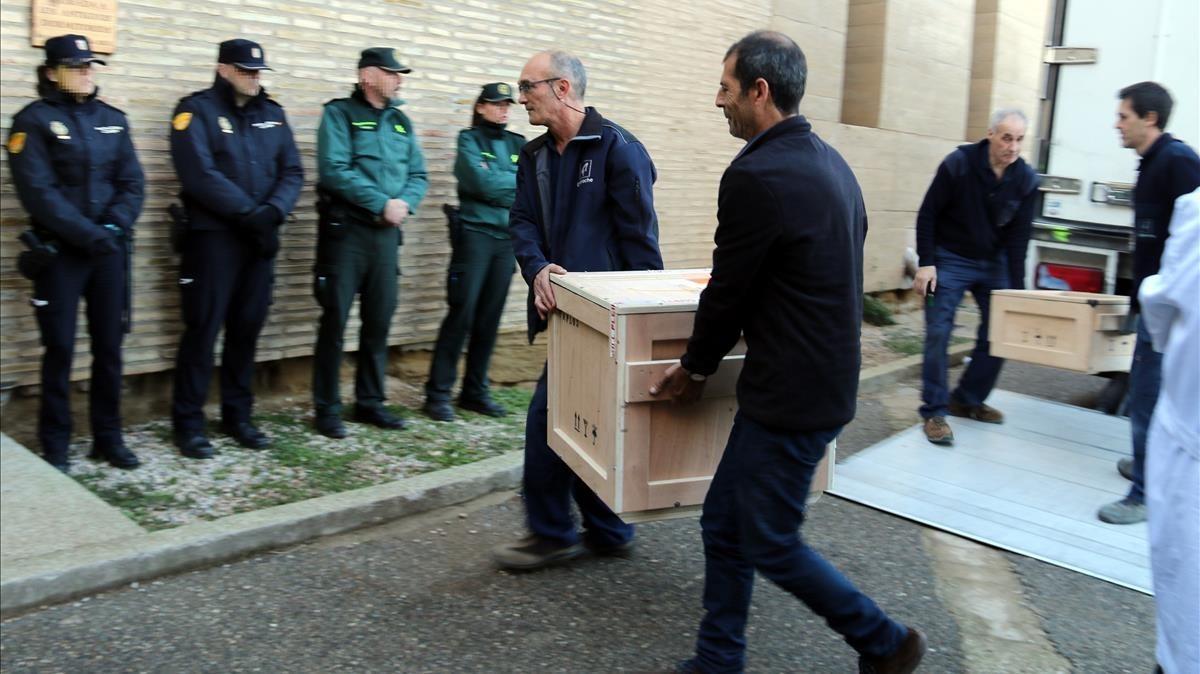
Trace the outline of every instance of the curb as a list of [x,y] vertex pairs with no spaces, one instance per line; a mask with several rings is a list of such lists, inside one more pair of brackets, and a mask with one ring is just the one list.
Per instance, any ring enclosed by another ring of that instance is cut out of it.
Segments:
[[137,581],[217,564],[264,550],[286,546],[472,500],[489,493],[519,486],[523,452],[510,452],[498,457],[384,484],[169,529],[7,562],[3,572],[6,579],[0,583],[0,616],[5,618],[27,609],[109,589]]
[[[164,575],[215,565],[262,551],[300,543],[472,500],[496,491],[519,487],[524,453],[517,451],[470,464],[433,472],[388,483],[227,517],[6,562],[0,587],[0,618],[6,618],[31,608],[67,600]],[[919,354],[863,371],[860,375],[859,395],[874,393],[919,373],[923,356]],[[960,363],[973,347],[972,343],[952,346],[948,354],[951,365]]]

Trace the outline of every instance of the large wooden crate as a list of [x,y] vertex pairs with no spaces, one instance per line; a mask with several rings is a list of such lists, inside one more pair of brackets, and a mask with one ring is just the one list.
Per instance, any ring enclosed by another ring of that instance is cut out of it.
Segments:
[[[603,501],[629,521],[641,521],[691,513],[702,503],[727,441],[737,407],[735,385],[743,363],[745,347],[740,341],[706,383],[703,399],[687,407],[651,397],[647,391],[685,351],[699,297],[709,278],[708,269],[631,272],[577,273],[551,277],[558,307],[549,322],[549,445]],[[813,480],[811,501],[831,485],[835,447],[832,443]]]
[[1130,369],[1136,336],[1119,332],[1129,310],[1129,298],[1124,296],[1052,290],[996,290],[991,293],[989,336],[991,354],[998,357],[1093,374],[1100,372],[1126,372]]

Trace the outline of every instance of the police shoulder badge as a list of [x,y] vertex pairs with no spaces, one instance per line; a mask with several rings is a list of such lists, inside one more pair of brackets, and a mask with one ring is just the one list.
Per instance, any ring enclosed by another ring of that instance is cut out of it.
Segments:
[[69,137],[69,129],[63,122],[56,120],[50,122],[49,129],[50,127],[51,132],[60,138]]
[[232,134],[234,131],[231,122],[224,116],[220,116],[218,119],[218,124],[222,132]]
[[10,136],[7,148],[10,153],[14,155],[19,154],[24,149],[27,136],[26,132],[16,132]]
[[194,114],[190,112],[180,112],[173,117],[172,126],[176,131],[183,131],[187,129],[191,122]]

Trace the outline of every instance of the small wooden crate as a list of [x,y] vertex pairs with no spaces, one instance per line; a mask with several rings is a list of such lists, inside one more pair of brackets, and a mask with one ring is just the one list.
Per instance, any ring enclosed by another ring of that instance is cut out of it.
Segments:
[[1126,372],[1130,369],[1136,335],[1119,333],[1129,309],[1129,298],[1124,296],[1052,290],[996,290],[991,293],[989,336],[991,354],[998,357],[1092,374],[1102,372]]
[[[710,278],[708,269],[551,275],[557,306],[549,324],[549,445],[600,498],[628,521],[643,521],[693,513],[703,501],[726,444],[737,408],[735,385],[743,364],[745,345],[740,342],[707,380],[703,399],[687,407],[651,397],[647,390],[685,352],[700,294]],[[835,447],[832,443],[813,480],[810,502],[831,485]]]

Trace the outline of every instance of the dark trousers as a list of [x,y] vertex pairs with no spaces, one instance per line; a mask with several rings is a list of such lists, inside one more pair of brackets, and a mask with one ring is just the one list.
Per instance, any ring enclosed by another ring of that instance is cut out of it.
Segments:
[[[991,355],[988,336],[991,290],[1010,288],[1006,256],[1002,253],[990,260],[977,260],[963,257],[939,247],[936,252],[937,283],[935,295],[927,301],[925,313],[926,325],[922,371],[922,405],[919,411],[923,419],[947,415],[950,398],[967,406],[982,405],[994,388],[1004,361]],[[948,390],[948,349],[957,309],[967,291],[972,293],[981,314],[975,346],[968,365],[953,393]]]
[[755,570],[801,600],[862,655],[885,656],[896,651],[907,630],[890,619],[875,603],[804,542],[799,533],[813,474],[828,445],[841,430],[802,432],[773,430],[737,413],[725,451],[703,505],[701,521],[706,567],[703,603],[706,613],[701,623],[697,645],[697,663],[703,672],[741,672],[744,666],[745,631]]
[[398,295],[398,260],[399,230],[393,227],[374,227],[358,224],[339,224],[337,235],[321,242],[314,278],[314,295],[322,309],[314,358],[313,383],[314,406],[318,416],[340,415],[342,406],[339,388],[339,376],[344,347],[344,333],[350,310],[356,295],[360,295],[360,326],[355,390],[356,404],[365,408],[381,408],[386,397],[385,378],[387,367],[387,338]]
[[182,256],[179,281],[183,317],[185,328],[177,354],[172,409],[174,429],[179,433],[204,432],[205,420],[203,409],[212,375],[215,343],[219,332],[225,328],[220,373],[221,415],[226,423],[250,421],[253,402],[252,387],[257,339],[265,322],[271,299],[273,260],[261,257],[245,237],[234,231],[193,231],[188,233]]
[[544,368],[527,411],[523,495],[526,508],[528,529],[535,535],[565,545],[574,544],[579,540],[571,510],[572,498],[578,506],[582,517],[587,542],[598,547],[608,547],[622,544],[632,539],[634,534],[633,527],[623,521],[588,487],[577,478],[572,471],[548,446],[548,414],[547,375]]
[[1128,399],[1127,408],[1131,426],[1133,457],[1132,478],[1128,498],[1139,503],[1145,503],[1145,460],[1148,431],[1161,386],[1161,374],[1162,354],[1154,351],[1151,336],[1139,319],[1134,355],[1129,377]]
[[52,263],[43,270],[34,283],[35,295],[32,299],[44,349],[41,371],[41,402],[38,424],[38,433],[44,456],[51,463],[66,464],[72,427],[69,399],[70,372],[75,348],[79,298],[86,298],[86,313],[92,359],[89,394],[90,420],[95,446],[100,449],[116,446],[122,443],[120,408],[122,365],[121,347],[123,336],[121,320],[125,294],[125,260],[122,254],[89,257],[64,247]]
[[514,269],[514,262],[511,241],[464,229],[455,245],[447,276],[447,300],[449,309],[439,331],[428,380],[425,386],[427,400],[446,401],[450,396],[463,343],[470,334],[460,400],[485,400],[488,396],[488,366],[496,341],[498,329]]

